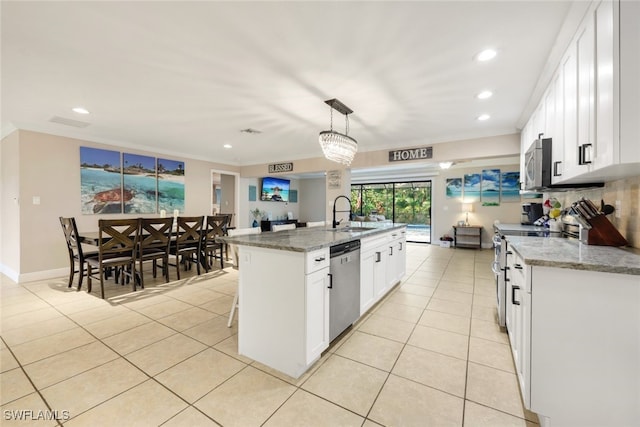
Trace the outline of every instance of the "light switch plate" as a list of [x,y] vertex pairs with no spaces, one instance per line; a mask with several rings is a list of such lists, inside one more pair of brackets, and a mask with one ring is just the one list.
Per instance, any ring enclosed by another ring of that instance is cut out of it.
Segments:
[[34,206],[35,205],[40,205],[41,199],[40,201],[40,196],[33,196],[32,201]]

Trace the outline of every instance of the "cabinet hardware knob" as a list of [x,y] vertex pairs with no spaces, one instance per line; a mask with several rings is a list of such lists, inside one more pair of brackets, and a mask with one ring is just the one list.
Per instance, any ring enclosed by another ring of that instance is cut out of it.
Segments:
[[333,288],[333,275],[330,273],[328,273],[329,279],[329,284],[328,288],[331,289]]
[[320,262],[325,260],[325,257],[319,257],[315,258],[315,260],[316,262]]

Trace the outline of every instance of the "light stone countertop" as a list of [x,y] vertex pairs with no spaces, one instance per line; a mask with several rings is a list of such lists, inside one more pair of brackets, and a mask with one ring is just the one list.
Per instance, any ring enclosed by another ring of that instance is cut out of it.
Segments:
[[620,248],[608,246],[585,245],[575,239],[536,237],[506,236],[509,247],[523,257],[525,264],[536,266],[542,266],[614,273],[634,275],[640,275],[640,250],[632,248]]
[[[328,227],[302,227],[291,230],[286,230],[275,232],[266,232],[255,234],[217,237],[216,241],[224,243],[299,252],[308,252],[368,237],[397,229],[405,228],[407,224],[382,222],[351,222],[348,227],[343,226],[336,229]],[[368,230],[357,230],[356,227],[371,228]]]

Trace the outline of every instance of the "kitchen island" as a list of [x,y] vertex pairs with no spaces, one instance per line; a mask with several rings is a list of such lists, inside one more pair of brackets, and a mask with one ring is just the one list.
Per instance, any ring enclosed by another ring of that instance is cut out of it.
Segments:
[[640,255],[637,249],[622,249],[614,247],[586,245],[572,239],[535,237],[506,236],[511,252],[507,259],[507,267],[510,279],[507,283],[507,304],[506,323],[517,375],[525,407],[537,413],[542,426],[570,425],[593,426],[637,426],[640,416]]
[[[330,277],[330,247],[360,239],[362,250],[360,283],[353,284],[360,288],[360,315],[384,295],[405,274],[405,224],[352,222],[349,226],[337,229],[325,228],[305,228],[248,235],[218,237],[219,242],[237,245],[239,252],[239,285],[238,352],[294,378],[298,378],[315,363],[329,345]],[[369,264],[363,263],[367,253],[372,253],[371,260],[385,269],[378,271],[378,277],[386,278],[375,287],[368,271]]]

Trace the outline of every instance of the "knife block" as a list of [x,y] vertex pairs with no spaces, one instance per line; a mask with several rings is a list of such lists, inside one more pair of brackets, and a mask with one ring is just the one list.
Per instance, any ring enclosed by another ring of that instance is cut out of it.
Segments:
[[627,241],[611,223],[603,213],[587,220],[591,227],[591,229],[581,229],[580,234],[580,238],[581,242],[591,245],[608,246],[624,246],[629,245]]

